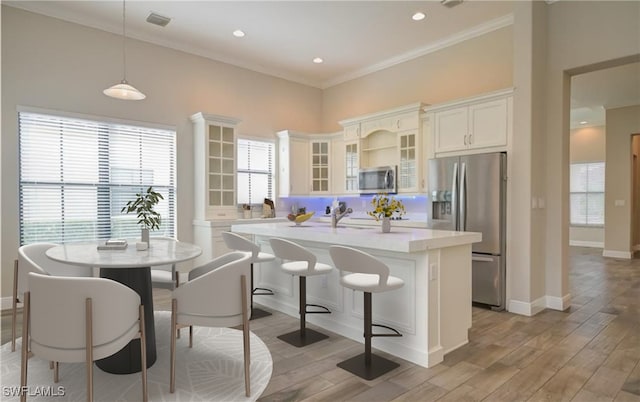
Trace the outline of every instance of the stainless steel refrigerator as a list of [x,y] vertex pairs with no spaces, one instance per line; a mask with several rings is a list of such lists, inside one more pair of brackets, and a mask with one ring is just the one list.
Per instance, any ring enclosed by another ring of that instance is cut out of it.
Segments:
[[472,300],[498,310],[505,309],[506,247],[506,153],[490,153],[465,156],[429,159],[428,226],[433,229],[482,232],[482,242],[472,244]]

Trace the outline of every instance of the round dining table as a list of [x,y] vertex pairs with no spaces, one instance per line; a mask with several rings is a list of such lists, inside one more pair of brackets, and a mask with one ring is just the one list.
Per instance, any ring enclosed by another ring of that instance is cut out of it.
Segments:
[[[146,345],[147,367],[151,367],[156,361],[156,351],[152,288],[151,281],[151,267],[161,265],[172,264],[192,259],[197,257],[203,252],[198,246],[188,243],[166,238],[155,238],[151,237],[147,250],[138,251],[136,247],[136,240],[129,240],[126,249],[98,249],[98,246],[104,245],[104,241],[70,243],[53,247],[46,251],[46,255],[54,260],[69,264],[84,266],[91,269],[95,267],[100,268],[100,276],[120,282],[136,291],[140,296],[144,309],[146,337]],[[96,365],[104,371],[117,374],[127,374],[141,371],[140,356],[140,339],[135,339],[114,355],[96,361]]]

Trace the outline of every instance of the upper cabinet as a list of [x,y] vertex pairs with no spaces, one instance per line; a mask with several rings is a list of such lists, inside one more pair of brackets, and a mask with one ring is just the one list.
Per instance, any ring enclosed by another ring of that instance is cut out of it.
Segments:
[[345,164],[343,168],[343,174],[344,188],[339,192],[357,192],[357,169],[389,165],[398,167],[398,191],[404,193],[420,192],[424,191],[424,183],[422,170],[421,124],[420,115],[423,103],[415,103],[406,106],[344,120],[339,122],[343,127],[343,135],[345,151]]
[[327,135],[308,134],[285,130],[277,133],[278,141],[278,193],[279,197],[300,196],[315,194],[329,194],[335,192],[332,174],[334,163],[332,159],[334,155],[332,140],[337,135],[325,134]]
[[195,214],[196,219],[225,219],[237,217],[236,192],[236,127],[240,120],[223,116],[200,113],[191,116],[194,130],[194,192]]
[[424,108],[427,115],[426,121],[431,125],[427,131],[430,133],[434,156],[444,156],[448,155],[492,151],[503,151],[507,149],[512,130],[512,115],[513,89],[508,89],[480,96]]

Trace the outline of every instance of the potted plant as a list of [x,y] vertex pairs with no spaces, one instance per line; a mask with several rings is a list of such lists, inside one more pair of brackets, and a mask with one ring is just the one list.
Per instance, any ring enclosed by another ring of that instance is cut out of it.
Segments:
[[143,193],[136,193],[136,199],[129,201],[121,210],[121,212],[131,213],[136,212],[138,219],[138,224],[142,224],[141,242],[149,243],[149,231],[152,230],[159,229],[161,218],[160,214],[154,210],[154,206],[164,197],[159,193],[154,191],[152,187],[150,187]]
[[367,214],[375,218],[377,221],[382,220],[382,232],[386,233],[390,232],[390,218],[395,214],[402,216],[405,212],[405,208],[402,202],[394,197],[389,197],[387,193],[377,193],[372,199],[371,203],[374,208],[373,211],[368,211]]

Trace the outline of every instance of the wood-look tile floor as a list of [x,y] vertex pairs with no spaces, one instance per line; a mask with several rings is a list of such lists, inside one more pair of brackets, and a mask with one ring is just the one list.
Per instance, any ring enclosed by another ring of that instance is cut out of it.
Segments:
[[[563,312],[546,310],[533,317],[473,308],[473,324],[469,344],[446,355],[443,363],[429,369],[383,354],[401,364],[399,368],[373,381],[363,380],[337,367],[335,363],[362,352],[363,344],[330,333],[329,339],[304,348],[294,348],[276,337],[297,327],[298,319],[276,312],[271,316],[250,322],[252,329],[268,345],[274,360],[273,376],[260,401],[299,401],[303,400],[334,401],[553,401],[595,402],[600,401],[640,401],[640,259],[622,260],[601,257],[601,249],[571,248],[570,269],[570,292],[572,296],[572,308]],[[156,310],[168,310],[170,293],[163,290],[153,291]],[[2,344],[10,340],[10,313],[2,311]]]

